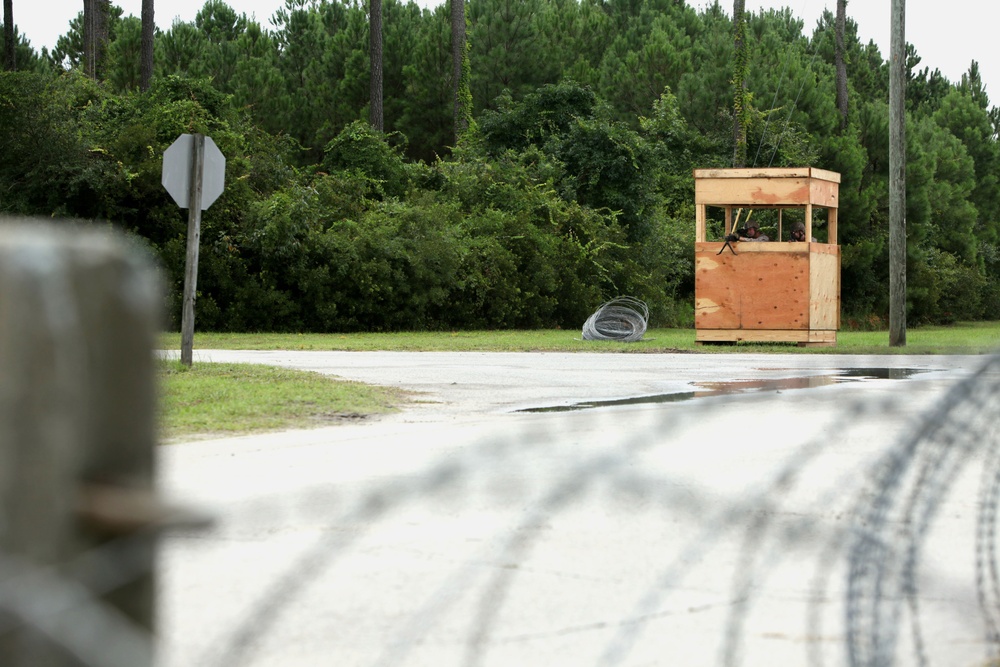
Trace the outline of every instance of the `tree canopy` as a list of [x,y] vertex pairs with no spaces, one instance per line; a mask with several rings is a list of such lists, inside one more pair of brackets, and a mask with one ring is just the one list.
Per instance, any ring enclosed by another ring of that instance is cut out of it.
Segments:
[[[815,166],[841,173],[842,306],[847,324],[883,322],[888,312],[888,68],[876,45],[860,43],[853,19],[845,18],[842,56],[847,75],[846,120],[837,94],[837,21],[829,11],[809,30],[789,9],[746,12],[739,63],[745,89],[734,88],[734,25],[717,1],[699,10],[682,0],[466,0],[464,65],[456,69],[448,4],[424,11],[412,2],[382,0],[382,132],[370,127],[369,6],[356,0],[287,0],[267,29],[221,0],[208,0],[194,20],[154,33],[154,72],[149,90],[141,91],[141,21],[111,6],[105,63],[97,81],[84,75],[82,12],[52,50],[37,52],[15,30],[17,70],[0,76],[0,212],[109,221],[143,238],[164,266],[169,288],[167,313],[178,324],[186,218],[159,185],[162,152],[182,132],[210,134],[227,158],[227,190],[203,217],[198,326],[224,330],[378,330],[423,328],[578,326],[602,300],[627,293],[648,301],[654,325],[690,326],[693,300],[693,168],[733,166],[735,114],[739,113],[747,166]],[[925,65],[909,46],[907,101],[907,196],[909,320],[914,323],[997,317],[1000,312],[1000,175],[1000,115],[984,91],[977,62],[955,83]],[[463,134],[456,142],[456,90],[462,91]]]

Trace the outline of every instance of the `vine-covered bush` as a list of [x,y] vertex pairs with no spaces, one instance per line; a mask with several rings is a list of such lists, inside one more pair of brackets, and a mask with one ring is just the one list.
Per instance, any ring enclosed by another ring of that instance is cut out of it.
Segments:
[[[617,284],[641,286],[653,301],[664,296],[633,271],[640,263],[628,254],[623,230],[614,218],[559,197],[551,183],[541,180],[547,167],[537,169],[512,161],[474,161],[436,164],[437,177],[423,176],[424,181],[438,184],[438,189],[413,189],[408,198],[369,199],[371,176],[357,170],[317,174],[308,183],[291,185],[250,206],[243,230],[227,244],[208,250],[210,269],[199,283],[203,291],[199,320],[211,328],[334,331],[506,327],[577,327]],[[168,253],[179,255],[181,248],[172,243]]]

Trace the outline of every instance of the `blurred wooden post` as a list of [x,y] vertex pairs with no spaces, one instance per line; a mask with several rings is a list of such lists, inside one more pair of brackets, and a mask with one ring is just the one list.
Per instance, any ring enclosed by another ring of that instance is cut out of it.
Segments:
[[54,224],[0,218],[0,666],[13,667],[102,665],[149,667],[153,664],[154,561],[155,531],[145,529],[134,513],[152,494],[155,434],[155,385],[153,353],[161,303],[157,276],[140,251],[106,230],[76,228],[70,223]]

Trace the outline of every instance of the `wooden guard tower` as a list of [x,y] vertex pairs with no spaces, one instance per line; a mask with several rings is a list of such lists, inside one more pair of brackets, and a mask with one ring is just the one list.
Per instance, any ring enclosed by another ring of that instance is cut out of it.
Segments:
[[[837,220],[840,174],[817,168],[782,168],[695,170],[696,237],[695,248],[695,321],[697,342],[794,342],[801,345],[834,346],[840,323],[840,249],[837,242]],[[764,231],[772,240],[768,242],[734,242],[726,246],[724,239],[756,209],[776,209]],[[708,221],[720,217],[713,207],[724,212],[724,232],[719,240],[706,240]],[[804,223],[806,241],[819,235],[822,242],[789,242],[792,217]],[[826,211],[826,224],[813,224],[814,210]]]

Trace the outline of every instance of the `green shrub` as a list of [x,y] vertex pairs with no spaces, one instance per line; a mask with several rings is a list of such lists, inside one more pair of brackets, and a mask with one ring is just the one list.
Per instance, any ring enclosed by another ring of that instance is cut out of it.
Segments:
[[908,258],[907,271],[908,320],[916,324],[923,323],[948,324],[958,321],[970,321],[982,318],[982,298],[986,280],[978,269],[962,263],[953,254],[934,248],[927,248],[922,252],[914,253]]
[[384,134],[374,129],[365,122],[356,121],[347,125],[325,148],[325,154],[322,166],[328,171],[357,171],[370,179],[371,195],[379,198],[388,197],[400,197],[405,194],[409,186],[406,169],[402,153],[389,145]]

